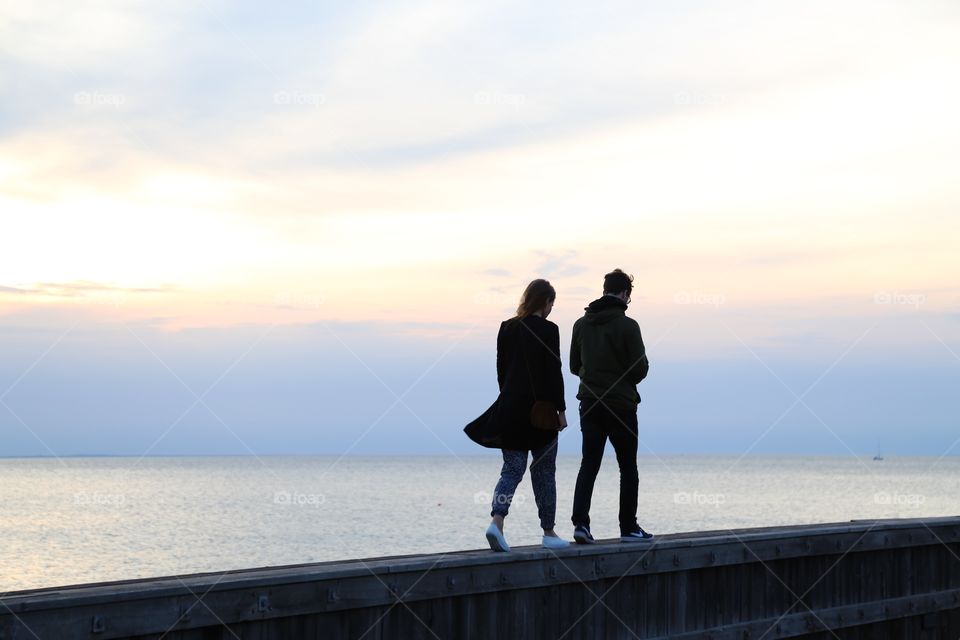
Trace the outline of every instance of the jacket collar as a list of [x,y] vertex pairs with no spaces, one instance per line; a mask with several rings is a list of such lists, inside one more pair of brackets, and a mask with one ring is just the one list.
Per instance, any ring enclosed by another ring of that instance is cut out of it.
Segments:
[[626,310],[628,305],[620,299],[611,295],[604,295],[599,298],[591,302],[585,309],[588,313],[595,313],[606,309],[617,308],[622,310]]

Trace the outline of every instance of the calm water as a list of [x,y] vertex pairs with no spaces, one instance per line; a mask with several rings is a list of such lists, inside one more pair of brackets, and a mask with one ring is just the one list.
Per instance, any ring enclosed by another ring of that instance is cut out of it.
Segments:
[[[54,585],[328,560],[486,547],[483,531],[489,519],[489,495],[500,472],[498,456],[463,457],[221,457],[0,459],[0,592]],[[852,458],[752,457],[641,457],[640,523],[655,533],[871,518],[960,514],[960,458],[890,458],[881,462]],[[617,476],[615,459],[608,457],[598,479],[592,512],[596,537],[617,536]],[[539,543],[540,532],[529,482],[525,477],[507,521],[507,539],[514,545]],[[579,458],[563,456],[558,461],[558,533],[570,538],[569,514]]]

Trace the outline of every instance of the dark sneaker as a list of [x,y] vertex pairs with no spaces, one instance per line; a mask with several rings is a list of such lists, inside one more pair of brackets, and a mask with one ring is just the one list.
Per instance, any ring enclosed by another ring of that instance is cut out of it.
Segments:
[[621,531],[621,542],[649,542],[653,540],[654,535],[643,530],[639,525],[635,525],[634,529],[630,531]]
[[583,525],[575,526],[575,530],[573,536],[576,543],[581,544],[593,544],[596,542],[590,531],[588,526]]

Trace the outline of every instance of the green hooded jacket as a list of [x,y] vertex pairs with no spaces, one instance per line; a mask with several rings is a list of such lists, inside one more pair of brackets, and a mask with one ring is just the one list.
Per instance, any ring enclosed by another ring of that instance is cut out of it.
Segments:
[[581,379],[576,398],[581,400],[599,398],[610,407],[625,410],[635,410],[641,399],[635,386],[647,376],[649,365],[639,326],[635,320],[625,315],[626,303],[612,295],[604,295],[585,308],[585,314],[573,325],[569,363],[571,371]]

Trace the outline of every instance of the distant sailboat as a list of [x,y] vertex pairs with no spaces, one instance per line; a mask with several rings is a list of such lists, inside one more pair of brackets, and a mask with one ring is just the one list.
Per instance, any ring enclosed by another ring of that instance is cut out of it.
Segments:
[[874,461],[880,461],[884,460],[884,458],[881,452],[880,447],[878,442],[877,451],[877,453],[873,458]]

